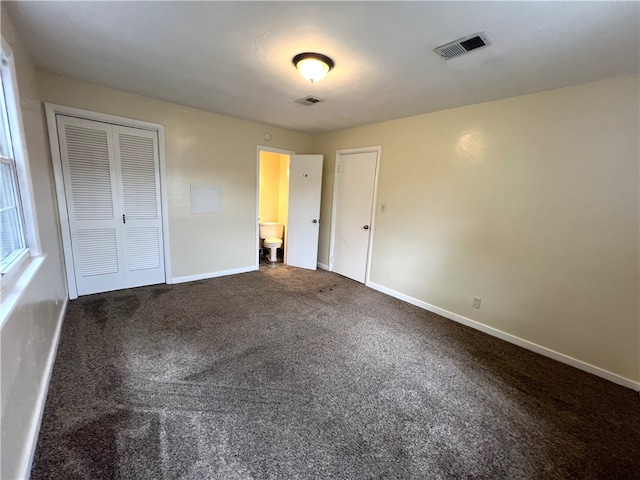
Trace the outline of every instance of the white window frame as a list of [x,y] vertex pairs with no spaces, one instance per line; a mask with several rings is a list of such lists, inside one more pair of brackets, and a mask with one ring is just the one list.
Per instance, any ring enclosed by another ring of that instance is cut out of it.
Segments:
[[11,163],[16,186],[26,248],[19,252],[0,277],[0,288],[2,292],[2,313],[0,317],[0,326],[8,318],[24,290],[37,271],[43,260],[35,210],[34,198],[24,131],[17,77],[12,50],[4,38],[1,38],[0,65],[0,72],[4,94],[0,106],[6,109],[9,135],[14,158],[2,158],[2,163]]
[[[13,187],[13,196],[15,201],[15,205],[9,208],[17,210],[19,236],[20,236],[24,246],[20,249],[15,250],[0,262],[1,284],[5,284],[19,267],[29,254],[29,245],[25,234],[24,219],[22,204],[20,196],[20,187],[17,176],[16,163],[15,159],[11,157],[5,157],[0,155],[0,163],[9,166],[9,174],[11,178],[11,182]],[[9,149],[11,149],[11,140],[9,135],[8,141],[9,145]],[[0,102],[0,107],[4,108],[4,102]]]

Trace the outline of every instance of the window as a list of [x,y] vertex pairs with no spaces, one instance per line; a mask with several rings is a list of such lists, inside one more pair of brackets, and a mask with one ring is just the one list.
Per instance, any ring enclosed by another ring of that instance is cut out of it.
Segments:
[[[21,206],[15,156],[11,139],[11,131],[9,126],[7,105],[8,101],[5,91],[6,77],[6,69],[2,68],[0,72],[2,80],[0,86],[0,175],[1,181],[0,204],[0,272],[4,276],[19,264],[21,259],[25,258],[28,254],[28,249],[25,237],[24,218]],[[4,68],[8,61],[3,57],[1,61]]]

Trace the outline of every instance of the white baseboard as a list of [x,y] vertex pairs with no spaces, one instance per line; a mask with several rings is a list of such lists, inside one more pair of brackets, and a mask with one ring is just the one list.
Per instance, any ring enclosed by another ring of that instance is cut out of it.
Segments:
[[188,276],[176,277],[172,278],[171,283],[173,284],[182,283],[225,276],[237,274],[241,273],[245,273],[258,270],[258,266],[251,266],[249,267],[244,267],[240,268],[221,271],[212,272]]
[[595,366],[513,335],[435,306],[375,283],[369,281],[366,286],[444,317],[488,334],[547,357],[610,381],[619,385],[632,389],[636,391],[640,391],[640,382],[629,379]]
[[18,471],[22,473],[19,478],[27,479],[30,478],[31,469],[36,447],[47,397],[49,387],[59,343],[62,326],[68,303],[68,299],[65,299],[61,309],[53,339],[42,378],[33,416],[32,417],[28,435],[26,448],[23,451],[23,457]]
[[319,269],[320,267],[320,269],[328,271],[329,269],[328,265],[323,264],[318,262],[317,265]]

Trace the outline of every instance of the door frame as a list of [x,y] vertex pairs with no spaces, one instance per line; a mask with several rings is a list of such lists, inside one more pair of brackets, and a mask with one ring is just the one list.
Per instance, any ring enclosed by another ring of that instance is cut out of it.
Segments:
[[62,241],[67,284],[69,293],[69,299],[73,300],[78,297],[73,257],[71,245],[71,237],[62,170],[62,161],[60,153],[56,115],[59,114],[89,120],[136,128],[156,132],[158,136],[159,174],[160,184],[165,275],[165,283],[171,284],[171,262],[169,238],[167,183],[165,144],[164,126],[163,125],[66,106],[45,102],[45,110],[53,168],[55,187]]
[[377,211],[377,199],[379,174],[382,146],[373,146],[369,147],[364,147],[336,150],[334,170],[333,196],[332,200],[331,231],[330,237],[328,270],[333,272],[333,263],[335,243],[335,237],[338,195],[337,186],[337,176],[340,156],[362,153],[377,153],[376,161],[372,202],[371,207],[371,219],[368,244],[365,277],[364,285],[369,286],[370,280],[370,270],[372,255],[372,250],[375,227],[375,222]]
[[262,145],[257,145],[256,175],[255,183],[256,185],[256,195],[255,218],[255,231],[254,235],[255,239],[255,270],[259,270],[259,247],[260,243],[259,234],[259,212],[260,190],[260,156],[261,152],[266,152],[287,155],[295,155],[295,151],[264,146]]

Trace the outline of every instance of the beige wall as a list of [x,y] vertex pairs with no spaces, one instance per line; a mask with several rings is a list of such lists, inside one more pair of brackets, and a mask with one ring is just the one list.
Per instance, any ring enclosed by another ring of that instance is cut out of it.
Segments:
[[261,222],[279,222],[280,200],[280,154],[265,151],[260,153],[260,157],[259,210],[259,218]]
[[0,479],[15,479],[22,475],[21,465],[27,466],[33,439],[30,434],[32,423],[39,420],[39,402],[48,382],[48,357],[56,346],[53,342],[65,299],[67,295],[62,263],[62,257],[50,160],[42,107],[38,98],[34,67],[6,13],[2,11],[1,20],[2,35],[13,51],[16,67],[21,110],[31,173],[36,215],[44,261],[34,278],[25,290],[15,309],[2,327],[0,334],[1,433],[0,468]]
[[[195,276],[255,266],[256,256],[256,199],[257,146],[265,143],[263,139],[265,131],[271,134],[269,147],[293,150],[297,153],[309,153],[312,136],[214,114],[47,73],[38,73],[38,83],[43,101],[114,115],[161,124],[165,126],[172,278]],[[190,208],[190,183],[212,184],[221,186],[223,213],[218,215],[192,215]]]
[[[325,155],[322,218],[330,218],[335,150],[382,144],[376,223],[371,268],[371,282],[593,365],[637,382],[640,378],[639,245],[639,77],[635,75],[450,110],[316,136],[311,150]],[[328,264],[329,223],[322,222],[319,262]],[[471,308],[472,296],[483,297],[481,310]],[[379,204],[386,203],[386,213],[379,213]]]

